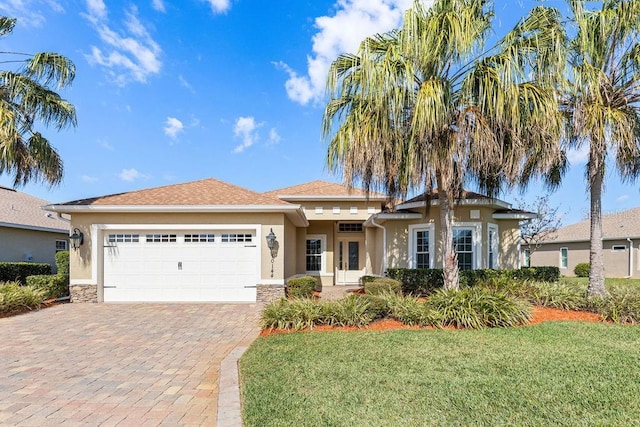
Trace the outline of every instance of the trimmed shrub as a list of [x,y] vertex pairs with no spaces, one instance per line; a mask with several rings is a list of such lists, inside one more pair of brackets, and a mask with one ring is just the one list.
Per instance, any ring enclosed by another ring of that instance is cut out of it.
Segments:
[[365,275],[360,277],[360,285],[364,287],[368,283],[384,276],[372,275]]
[[369,304],[368,300],[359,295],[352,295],[335,301],[328,301],[320,304],[321,310],[321,323],[333,326],[347,326],[360,327],[368,325],[375,317],[373,313],[369,310]]
[[313,300],[307,298],[287,300],[285,297],[270,303],[265,306],[262,312],[261,323],[263,328],[268,329],[289,329],[298,330],[307,328],[311,328],[321,320],[321,306]]
[[67,296],[69,295],[69,275],[59,275],[38,275],[28,276],[26,279],[26,285],[35,289],[42,290],[46,298],[57,298]]
[[546,282],[557,282],[560,277],[560,271],[559,267],[549,266],[543,266],[541,267],[523,267],[518,270],[507,270],[514,272],[514,278],[522,279],[526,279],[535,281]]
[[70,274],[69,265],[69,251],[60,251],[55,254],[55,259],[57,271],[58,275],[68,276]]
[[0,282],[0,313],[9,313],[29,309],[38,309],[46,298],[43,291],[26,286],[22,286],[19,282],[15,281],[10,282]]
[[0,282],[11,282],[16,281],[23,285],[26,283],[26,277],[33,275],[46,275],[51,274],[51,265],[44,263],[14,262],[0,262]]
[[364,286],[365,294],[372,295],[379,295],[380,293],[387,292],[402,293],[402,284],[400,281],[390,278],[377,278],[374,280],[366,282]]
[[588,277],[590,272],[590,264],[588,263],[579,263],[575,266],[574,270],[574,274],[578,277]]
[[311,276],[302,276],[296,278],[288,279],[286,287],[286,293],[287,297],[292,298],[311,298],[319,284],[319,279],[315,277]]
[[441,320],[443,326],[452,326],[458,328],[480,329],[490,327],[510,327],[529,322],[531,314],[531,305],[527,302],[511,297],[499,292],[494,292],[480,288],[468,288],[457,291],[447,290],[438,291],[428,298],[426,306],[433,311],[435,316]]
[[442,269],[416,269],[394,268],[389,268],[386,273],[388,277],[402,282],[402,292],[406,295],[429,295],[444,286],[443,272]]

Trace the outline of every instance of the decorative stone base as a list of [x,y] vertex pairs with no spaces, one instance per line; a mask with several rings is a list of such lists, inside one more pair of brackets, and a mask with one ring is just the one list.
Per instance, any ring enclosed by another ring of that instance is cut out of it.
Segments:
[[70,294],[72,303],[98,303],[97,294],[97,285],[70,285]]
[[257,302],[262,303],[266,303],[285,297],[285,285],[257,285]]

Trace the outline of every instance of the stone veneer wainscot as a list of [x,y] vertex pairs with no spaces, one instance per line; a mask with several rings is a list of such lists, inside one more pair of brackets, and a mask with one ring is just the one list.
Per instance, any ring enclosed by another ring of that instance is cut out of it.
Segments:
[[90,303],[98,303],[97,294],[97,285],[70,285],[70,290],[71,302]]
[[285,296],[285,285],[257,285],[257,302],[262,303],[267,303],[281,298]]

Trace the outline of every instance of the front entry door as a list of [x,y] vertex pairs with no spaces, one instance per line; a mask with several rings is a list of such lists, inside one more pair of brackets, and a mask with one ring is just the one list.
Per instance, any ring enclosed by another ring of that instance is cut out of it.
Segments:
[[363,274],[364,264],[363,244],[362,240],[345,238],[338,240],[336,271],[336,285],[343,285],[359,284],[360,278]]

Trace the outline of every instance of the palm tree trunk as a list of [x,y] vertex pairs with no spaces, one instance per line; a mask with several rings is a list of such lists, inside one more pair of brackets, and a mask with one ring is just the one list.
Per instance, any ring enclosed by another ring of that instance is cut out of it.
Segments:
[[454,201],[452,195],[447,189],[441,174],[437,174],[438,196],[439,203],[441,236],[440,240],[442,251],[444,288],[458,290],[459,288],[459,271],[457,259],[453,244]]
[[590,269],[588,287],[588,296],[602,296],[607,294],[604,281],[603,247],[602,246],[602,209],[601,202],[604,173],[603,159],[599,158],[600,156],[592,150],[588,167],[590,186]]

